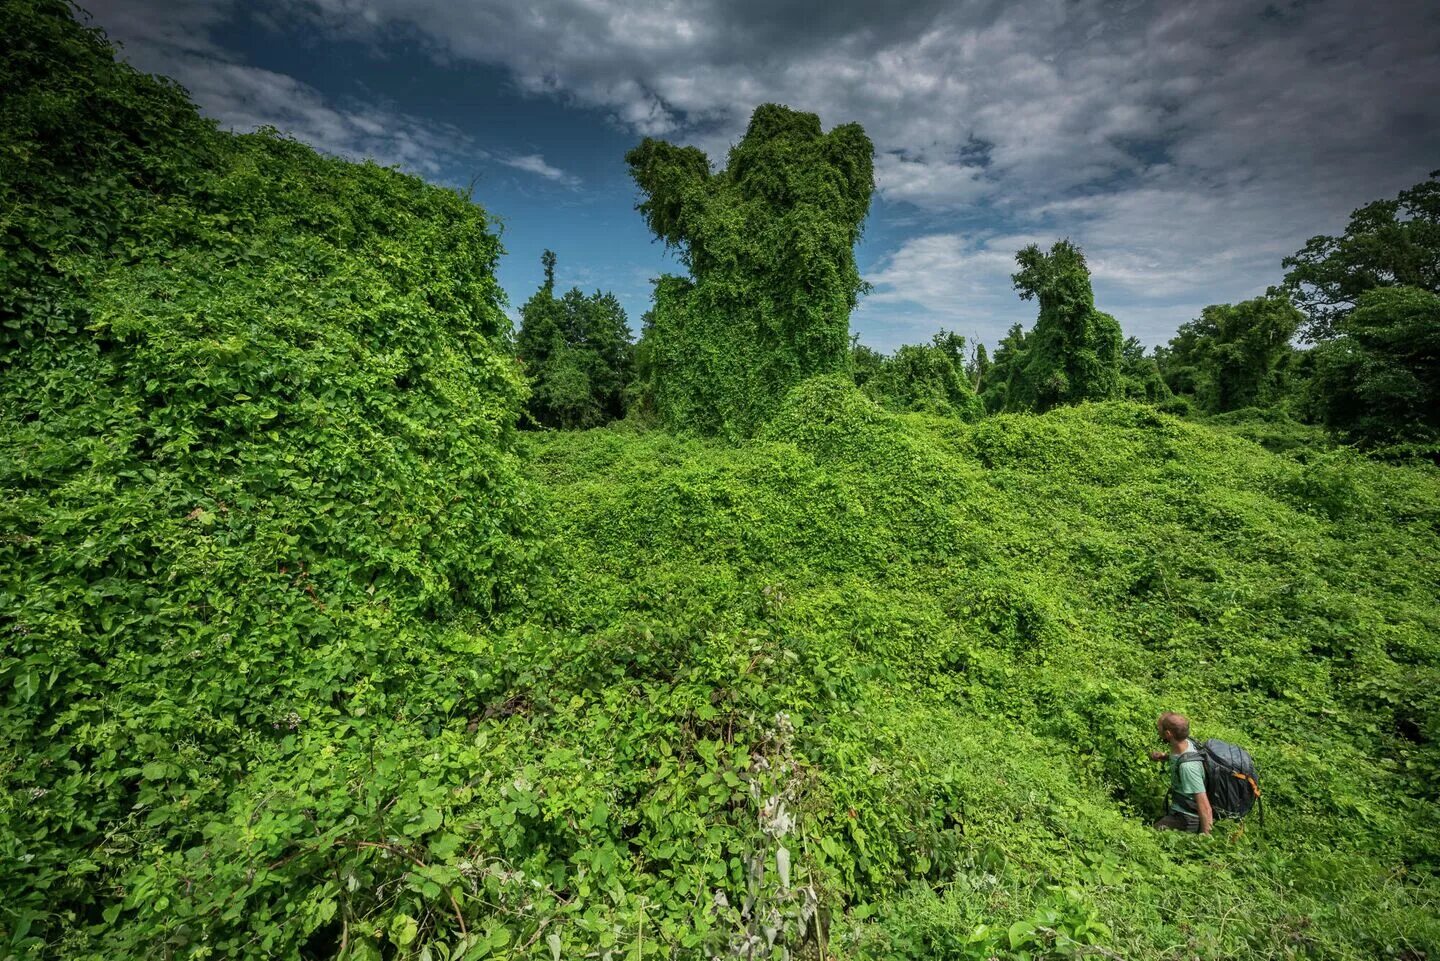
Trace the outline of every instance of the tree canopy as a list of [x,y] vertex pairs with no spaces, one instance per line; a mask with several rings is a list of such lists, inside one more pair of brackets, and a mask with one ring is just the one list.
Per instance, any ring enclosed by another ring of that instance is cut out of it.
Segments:
[[526,410],[534,425],[557,428],[590,428],[618,418],[624,414],[624,392],[631,375],[632,347],[625,312],[613,294],[598,291],[588,296],[575,287],[557,299],[554,294],[555,254],[547,249],[542,256],[546,281],[521,309],[521,323],[515,342],[517,355],[524,365],[532,387]]
[[1434,445],[1440,442],[1440,295],[1413,287],[1380,287],[1359,294],[1355,308],[1336,322],[1334,338],[1316,348],[1314,379],[1309,393],[1322,423],[1367,446],[1405,443]]
[[1322,235],[1311,238],[1301,250],[1281,262],[1287,269],[1283,284],[1298,308],[1307,315],[1303,336],[1313,343],[1336,335],[1338,322],[1357,306],[1361,294],[1378,287],[1405,286],[1440,294],[1440,170],[1424,181],[1400,192],[1395,199],[1373,201],[1353,212],[1344,233],[1338,237]]
[[1248,407],[1270,406],[1278,402],[1283,392],[1282,373],[1293,352],[1290,343],[1304,318],[1283,293],[1275,292],[1236,304],[1205,306],[1200,317],[1181,326],[1165,352],[1165,380],[1175,392],[1193,394],[1202,409],[1216,414]]
[[731,149],[726,168],[714,173],[702,151],[648,138],[625,156],[632,175],[645,197],[639,207],[656,236],[675,249],[689,270],[689,278],[665,277],[656,283],[653,321],[646,334],[656,413],[670,426],[737,436],[749,434],[772,413],[790,387],[812,375],[847,370],[850,343],[848,318],[863,287],[853,256],[873,190],[872,145],[860,126],[848,123],[823,133],[817,116],[769,103],[756,108],[744,137]]

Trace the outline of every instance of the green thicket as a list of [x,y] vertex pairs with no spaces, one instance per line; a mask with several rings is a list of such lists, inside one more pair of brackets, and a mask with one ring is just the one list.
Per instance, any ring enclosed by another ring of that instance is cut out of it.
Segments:
[[873,192],[872,145],[858,124],[846,124],[823,134],[817,116],[766,103],[755,110],[744,137],[731,149],[726,168],[713,174],[703,152],[648,138],[625,157],[645,198],[639,208],[657,237],[678,250],[689,277],[663,276],[656,284],[654,315],[645,335],[654,397],[648,402],[668,427],[746,437],[773,413],[788,389],[810,375],[846,370],[850,345],[848,317],[862,288],[853,253]]
[[1122,396],[1122,332],[1114,318],[1095,309],[1088,267],[1079,248],[1065,240],[1056,242],[1047,254],[1033,243],[1016,254],[1019,269],[1012,278],[1023,300],[1038,299],[1040,310],[1034,329],[1021,335],[1014,329],[997,352],[985,404],[992,411],[1046,411],[1057,406],[1091,400],[1115,399]]
[[525,367],[532,390],[526,409],[531,422],[544,427],[572,429],[599,426],[624,415],[624,392],[630,383],[633,349],[625,312],[613,294],[597,292],[587,296],[575,287],[557,299],[554,293],[555,254],[547,249],[542,258],[546,280],[521,309],[521,323],[516,337],[515,350]]
[[1336,336],[1314,348],[1314,374],[1308,392],[1321,421],[1353,441],[1368,445],[1419,445],[1434,453],[1440,450],[1440,295],[1419,288],[1399,286],[1372,289],[1359,296],[1356,308],[1335,321]]
[[[564,634],[584,664],[536,683],[547,704],[521,723],[549,732],[561,725],[586,787],[556,771],[557,781],[603,798],[616,837],[629,838],[620,887],[650,904],[652,930],[701,930],[713,954],[725,931],[772,931],[802,957],[819,933],[838,957],[989,958],[1086,957],[1088,944],[1123,957],[1384,957],[1435,951],[1440,837],[1432,781],[1440,770],[1437,718],[1440,479],[1432,469],[1379,466],[1345,450],[1297,461],[1222,432],[1128,405],[1089,405],[965,424],[949,417],[887,414],[840,376],[803,385],[758,439],[740,447],[616,429],[536,438],[535,463],[550,492],[570,565],[558,575],[584,639]],[[1223,824],[1216,839],[1154,834],[1165,782],[1146,760],[1155,714],[1166,707],[1190,712],[1199,733],[1245,743],[1258,757],[1266,792],[1266,826]],[[730,904],[748,880],[752,910],[724,921],[704,907],[726,883]],[[780,834],[766,818],[766,801],[782,794],[794,823]],[[779,757],[790,767],[757,792],[749,780]],[[519,686],[505,696],[529,704],[537,688]],[[821,928],[804,912],[813,887]],[[678,830],[698,809],[706,829]],[[775,876],[784,847],[791,887]],[[604,948],[582,934],[567,949]]]
[[1277,407],[1287,393],[1284,375],[1294,361],[1295,351],[1291,344],[1304,318],[1283,294],[1273,293],[1240,303],[1206,306],[1199,318],[1181,326],[1162,354],[1165,379],[1172,392],[1193,396],[1201,409],[1211,413],[1224,413],[1248,407]]
[[983,408],[975,392],[967,366],[964,337],[941,329],[929,344],[903,345],[888,357],[857,344],[852,351],[852,376],[865,393],[887,409],[904,412],[925,412],[974,420],[983,414]]
[[[270,134],[218,134],[173,86],[124,68],[54,0],[0,0],[0,352],[0,945],[13,957],[556,958],[714,958],[1424,957],[1439,950],[1440,770],[1440,473],[1302,445],[1281,457],[1226,429],[1183,422],[1136,403],[1090,403],[968,422],[976,383],[1000,372],[1043,406],[1130,391],[1151,373],[1092,304],[1078,250],[1023,251],[1017,283],[1041,300],[1035,331],[1014,331],[988,369],[952,335],[890,359],[856,353],[854,387],[843,315],[855,291],[851,247],[869,189],[868,145],[856,127],[821,135],[813,117],[762,107],[724,173],[711,175],[702,155],[651,142],[638,153],[656,231],[686,248],[693,277],[664,279],[636,356],[631,399],[681,426],[757,435],[743,444],[620,425],[585,431],[514,433],[527,394],[492,273],[500,248],[485,214],[464,197],[372,165],[342,163]],[[1144,756],[1162,707],[1253,750],[1263,775],[1268,822],[1203,838],[1151,832],[1163,782]],[[1412,370],[1431,304],[1402,289],[1364,296],[1344,336]],[[729,317],[766,379],[675,365],[684,344],[718,350]],[[1399,316],[1418,333],[1387,340]]]
[[[493,274],[500,247],[485,213],[462,196],[376,166],[344,163],[277,136],[219,134],[174,86],[116,64],[102,37],[77,26],[67,5],[49,0],[5,0],[0,41],[0,291],[0,624],[0,943],[10,952],[115,957],[189,954],[197,944],[222,957],[290,952],[334,918],[319,943],[340,943],[338,902],[317,895],[324,883],[342,893],[349,923],[392,904],[408,867],[376,849],[418,816],[415,716],[456,699],[462,681],[450,670],[435,678],[447,623],[504,608],[530,584],[530,508],[511,446],[524,383],[502,344],[508,327]],[[388,763],[401,769],[351,778]],[[295,770],[313,779],[286,787]]]

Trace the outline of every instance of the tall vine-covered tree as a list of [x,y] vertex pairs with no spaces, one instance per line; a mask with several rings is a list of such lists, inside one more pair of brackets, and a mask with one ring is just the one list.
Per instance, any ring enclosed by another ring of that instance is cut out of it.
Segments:
[[1013,325],[999,344],[982,378],[981,389],[981,399],[987,412],[998,413],[1006,410],[1012,384],[1018,374],[1026,355],[1028,336],[1022,325],[1017,323]]
[[1178,393],[1192,393],[1201,408],[1213,413],[1274,405],[1283,393],[1283,372],[1293,350],[1290,344],[1304,318],[1283,293],[1272,291],[1262,296],[1236,304],[1205,306],[1200,317],[1181,326],[1165,352],[1167,384]]
[[1088,267],[1080,249],[1066,239],[1055,243],[1047,253],[1033,243],[1016,254],[1019,270],[1011,277],[1023,300],[1037,299],[1040,309],[1036,325],[1027,337],[1023,359],[1017,364],[1007,388],[1003,409],[1044,411],[1060,405],[1115,398],[1121,395],[1122,332],[1115,318],[1096,309]]
[[521,324],[516,339],[516,352],[525,366],[532,388],[526,411],[535,425],[566,429],[598,426],[624,415],[624,394],[631,368],[632,346],[625,312],[613,294],[597,292],[589,296],[574,287],[559,298],[554,296],[556,256],[547,249],[542,256],[546,280],[521,309]]
[[735,436],[748,435],[773,412],[788,389],[811,375],[848,370],[850,347],[848,317],[864,287],[853,258],[873,188],[872,144],[858,124],[846,124],[823,133],[817,115],[766,103],[755,110],[744,138],[731,149],[726,168],[714,173],[703,151],[648,138],[625,156],[633,177],[646,198],[638,205],[655,235],[676,250],[689,271],[688,278],[666,276],[656,283],[653,323],[646,334],[656,413],[670,426]]
[[1313,343],[1339,335],[1338,323],[1355,308],[1361,295],[1374,288],[1404,286],[1440,295],[1440,169],[1424,181],[1399,193],[1395,199],[1374,201],[1353,212],[1344,233],[1338,237],[1321,235],[1310,239],[1301,250],[1281,262],[1287,269],[1283,285],[1297,307],[1307,315],[1303,336]]

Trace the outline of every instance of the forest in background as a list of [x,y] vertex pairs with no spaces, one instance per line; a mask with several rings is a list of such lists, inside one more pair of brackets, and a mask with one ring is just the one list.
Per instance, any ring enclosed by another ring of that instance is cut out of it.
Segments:
[[[678,252],[687,274],[663,278],[634,345],[614,297],[554,290],[554,260],[513,331],[493,271],[502,251],[493,220],[471,198],[389,169],[327,157],[273,132],[222,133],[169,81],[134,72],[60,0],[0,0],[0,729],[0,957],[127,958],[1008,958],[1429,958],[1440,952],[1440,693],[1440,475],[1435,466],[1438,180],[1360,209],[1340,236],[1312,239],[1263,298],[1208,309],[1158,352],[1143,353],[1095,303],[1082,253],[1066,241],[1018,252],[1015,285],[1038,315],[989,354],[949,333],[882,357],[853,344],[848,314],[865,290],[852,256],[872,190],[869,140],[856,124],[823,131],[814,115],[767,104],[718,170],[697,150],[647,139],[628,155],[648,225]],[[1266,824],[1222,822],[1210,838],[1153,833],[1164,783],[1146,756],[1160,709],[1190,713],[1198,732],[1247,746],[1262,772]]]
[[1377,200],[1355,211],[1340,236],[1317,236],[1281,264],[1283,279],[1256,299],[1206,307],[1165,345],[1149,350],[1096,305],[1084,252],[1067,240],[1018,250],[1013,280],[1018,296],[1040,307],[1032,328],[1015,325],[993,349],[942,328],[929,343],[902,346],[887,356],[848,336],[848,313],[864,289],[852,256],[870,193],[869,141],[856,140],[850,157],[836,151],[827,137],[865,137],[853,124],[821,137],[816,117],[765,104],[721,172],[696,150],[648,140],[626,157],[646,199],[640,206],[659,239],[677,250],[691,277],[662,276],[636,343],[614,296],[572,290],[559,300],[553,293],[554,254],[546,251],[546,284],[522,307],[517,349],[533,389],[527,424],[560,429],[597,426],[624,417],[681,430],[747,437],[790,387],[811,375],[847,371],[867,395],[889,411],[949,415],[972,421],[989,414],[1045,411],[1085,401],[1130,400],[1170,413],[1246,429],[1274,444],[1347,443],[1379,456],[1437,458],[1440,424],[1440,171],[1390,200]]

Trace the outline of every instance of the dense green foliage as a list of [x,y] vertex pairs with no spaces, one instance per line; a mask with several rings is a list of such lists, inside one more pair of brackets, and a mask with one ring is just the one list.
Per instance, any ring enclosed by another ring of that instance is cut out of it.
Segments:
[[852,252],[868,210],[873,184],[871,143],[858,125],[848,123],[823,134],[817,116],[766,103],[755,110],[745,135],[731,150],[726,168],[713,174],[704,153],[648,138],[625,157],[646,199],[639,206],[656,236],[677,249],[691,276],[662,278],[656,285],[654,317],[645,334],[655,411],[668,426],[734,436],[748,435],[773,412],[788,389],[812,374],[846,370],[850,345],[848,318],[862,287]]
[[1275,407],[1286,393],[1283,375],[1295,357],[1291,342],[1304,318],[1285,296],[1273,293],[1240,303],[1207,306],[1199,318],[1182,325],[1162,355],[1166,383],[1174,393],[1193,396],[1201,411],[1220,413],[1251,407]]
[[[720,849],[733,852],[728,883],[740,886],[757,851],[770,857],[760,900],[792,947],[817,934],[773,885],[778,849],[787,850],[793,887],[813,887],[828,918],[827,947],[839,957],[1075,957],[1090,943],[1125,957],[1385,957],[1440,947],[1434,904],[1440,855],[1435,797],[1440,618],[1436,605],[1440,479],[1433,470],[1375,465],[1344,451],[1300,461],[1274,456],[1248,441],[1129,405],[1093,405],[964,425],[953,418],[887,414],[840,378],[803,386],[759,439],[740,448],[652,433],[597,431],[536,439],[536,465],[551,491],[572,567],[560,574],[577,619],[616,663],[617,682],[643,703],[606,702],[605,683],[572,681],[586,709],[563,719],[571,747],[613,777],[611,740],[624,744],[630,765],[658,772],[609,815],[633,825],[623,889],[662,892]],[[1216,839],[1156,835],[1150,830],[1165,784],[1144,756],[1163,707],[1187,709],[1202,736],[1223,736],[1253,749],[1265,780],[1266,827],[1223,824]],[[675,797],[669,773],[685,765],[720,788],[734,774],[724,829],[705,833],[709,854],[665,834],[663,861],[652,861],[657,796]],[[759,758],[774,757],[777,711],[795,731],[783,739],[793,764],[790,832],[773,838],[747,784]],[[689,902],[659,893],[650,899],[655,927]],[[542,687],[549,704],[573,690],[552,677]],[[658,724],[664,743],[639,746]],[[721,655],[738,666],[714,673]]]
[[994,411],[1046,411],[1059,405],[1115,398],[1122,396],[1122,331],[1113,317],[1095,309],[1088,267],[1079,248],[1064,240],[1056,242],[1047,254],[1033,243],[1016,254],[1019,269],[1012,279],[1023,300],[1037,299],[1041,310],[1034,328],[1024,335],[1013,330],[997,351],[985,406]]
[[[1017,281],[1042,307],[1033,332],[1014,330],[988,367],[951,334],[887,358],[849,347],[840,304],[854,298],[852,244],[870,184],[857,127],[821,135],[813,117],[763,107],[721,175],[696,153],[649,142],[638,154],[656,232],[687,248],[693,278],[661,280],[626,399],[684,426],[756,435],[742,444],[617,424],[599,430],[514,432],[526,395],[493,274],[500,247],[485,213],[462,196],[373,165],[344,163],[270,134],[219,134],[173,86],[127,69],[56,0],[0,0],[0,271],[0,873],[0,943],[5,957],[438,959],[903,958],[1421,958],[1440,950],[1440,609],[1440,473],[1311,444],[1299,424],[1247,409],[1188,424],[1139,403],[1095,403],[976,420],[975,382],[1017,389],[999,405],[1047,406],[1122,393],[1154,401],[1156,367],[1094,307],[1078,250],[1023,251]],[[1164,782],[1144,757],[1162,707],[1254,751],[1265,783],[1268,821],[1205,838],[1152,832]],[[1433,295],[1399,288],[1365,294],[1319,368],[1353,361],[1364,399],[1433,397]],[[552,273],[519,335],[521,357],[621,339],[613,315],[587,334],[596,298],[554,299]],[[719,304],[742,307],[737,348],[772,380],[674,365],[683,344],[720,348]],[[815,245],[778,267],[752,260],[813,226]],[[815,300],[780,301],[813,268]]]
[[1126,399],[1157,405],[1173,401],[1173,394],[1162,373],[1158,361],[1159,350],[1150,353],[1136,337],[1127,337],[1121,347],[1120,374],[1121,396]]
[[554,294],[555,254],[547,250],[542,258],[545,270],[545,282],[521,309],[521,322],[515,345],[517,355],[525,365],[532,391],[526,407],[531,423],[552,428],[589,428],[620,418],[624,412],[624,392],[630,380],[633,348],[624,310],[613,294],[597,292],[588,296],[575,287],[557,299]]
[[1429,179],[1406,190],[1392,200],[1377,200],[1353,212],[1344,234],[1338,237],[1321,235],[1310,239],[1303,249],[1282,261],[1287,269],[1283,283],[1298,307],[1309,317],[1304,334],[1313,342],[1335,336],[1338,321],[1355,308],[1364,292],[1380,287],[1407,286],[1440,295],[1440,171],[1434,172]]
[[[337,871],[363,880],[346,907],[356,917],[379,908],[406,869],[359,845],[400,832],[419,800],[393,794],[394,781],[284,783],[289,772],[323,760],[334,775],[420,736],[404,705],[453,701],[455,684],[422,680],[446,622],[503,608],[530,584],[529,507],[510,448],[524,384],[501,345],[507,325],[493,271],[500,248],[485,213],[460,196],[388,170],[333,160],[277,136],[217,134],[176,88],[115,64],[103,39],[76,26],[66,5],[45,0],[6,0],[0,64],[0,199],[5,300],[0,306],[0,346],[6,371],[0,405],[0,771],[0,941],[12,951],[123,957],[207,942],[217,954],[260,954],[300,942],[334,910],[297,879]],[[368,791],[392,791],[382,807]]]
[[1315,348],[1314,378],[1309,390],[1321,421],[1351,439],[1368,445],[1393,444],[1429,445],[1432,455],[1440,444],[1440,295],[1413,287],[1380,287],[1360,294],[1356,308],[1335,322],[1336,337]]
[[966,420],[978,419],[983,410],[966,369],[965,344],[964,337],[942,330],[933,336],[931,343],[920,345],[903,345],[891,356],[885,357],[858,345],[852,353],[853,375],[857,384],[873,399],[888,409],[958,416]]

